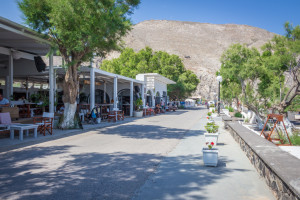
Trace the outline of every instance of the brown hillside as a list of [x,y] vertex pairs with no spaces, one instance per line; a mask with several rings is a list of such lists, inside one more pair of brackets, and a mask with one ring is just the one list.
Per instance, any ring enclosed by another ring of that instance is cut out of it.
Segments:
[[[220,68],[220,57],[225,49],[226,50],[231,44],[238,43],[246,44],[251,47],[256,47],[258,48],[271,39],[275,34],[262,29],[245,25],[225,24],[224,25],[203,23],[157,20],[150,20],[134,25],[132,30],[124,40],[127,46],[132,48],[137,51],[148,46],[156,51],[161,50],[180,56],[184,63],[186,68],[195,72],[201,81],[195,94],[194,95],[213,98],[217,91],[217,84],[215,74]],[[108,56],[108,59],[114,58],[119,56],[119,53],[113,53]]]

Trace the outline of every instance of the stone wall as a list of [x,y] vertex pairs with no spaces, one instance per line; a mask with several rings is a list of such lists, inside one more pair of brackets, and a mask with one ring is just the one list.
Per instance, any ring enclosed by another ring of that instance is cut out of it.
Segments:
[[268,164],[264,162],[258,154],[253,151],[253,150],[240,136],[231,126],[225,126],[229,128],[229,129],[232,136],[240,146],[241,148],[246,154],[250,161],[255,167],[261,176],[265,179],[267,184],[274,193],[278,200],[298,200],[300,199],[298,195],[294,193],[286,183],[278,176],[276,172],[269,167],[270,163]]

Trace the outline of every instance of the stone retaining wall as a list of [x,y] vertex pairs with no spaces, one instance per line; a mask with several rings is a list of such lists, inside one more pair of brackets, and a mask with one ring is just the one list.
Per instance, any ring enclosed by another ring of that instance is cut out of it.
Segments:
[[[277,198],[277,199],[284,200],[299,200],[299,193],[297,194],[298,191],[295,191],[295,188],[291,188],[291,186],[284,181],[282,179],[278,173],[273,169],[272,168],[273,163],[268,163],[259,155],[258,154],[240,135],[236,129],[232,127],[228,122],[227,126],[230,130],[230,132],[234,139],[239,143],[241,148],[246,154],[250,161],[255,167],[261,176],[265,179],[267,184],[274,193]],[[299,183],[295,184],[299,187]],[[293,166],[296,167],[300,168],[300,166]],[[271,156],[273,155],[268,155]]]

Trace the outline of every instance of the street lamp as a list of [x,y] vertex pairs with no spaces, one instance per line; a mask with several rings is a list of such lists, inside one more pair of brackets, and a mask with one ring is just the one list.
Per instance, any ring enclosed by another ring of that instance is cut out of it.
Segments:
[[220,84],[222,81],[222,76],[218,75],[217,78],[218,84],[219,82],[218,95],[218,114],[220,114]]

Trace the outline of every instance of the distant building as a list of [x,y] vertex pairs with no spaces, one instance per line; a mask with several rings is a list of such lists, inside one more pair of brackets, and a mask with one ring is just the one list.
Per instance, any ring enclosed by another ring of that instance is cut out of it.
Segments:
[[151,107],[161,102],[163,99],[166,104],[168,100],[167,91],[167,85],[170,84],[175,84],[177,83],[157,73],[146,73],[144,74],[139,74],[136,76],[136,80],[144,82],[144,94],[145,104],[149,104],[147,105]]

